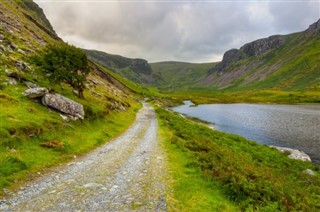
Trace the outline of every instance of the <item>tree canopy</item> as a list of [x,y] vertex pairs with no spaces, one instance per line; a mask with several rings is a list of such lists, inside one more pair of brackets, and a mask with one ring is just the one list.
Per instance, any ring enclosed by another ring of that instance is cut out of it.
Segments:
[[50,80],[56,83],[64,82],[69,84],[73,88],[78,91],[78,97],[83,99],[83,91],[85,87],[86,77],[89,72],[88,61],[85,53],[80,49],[66,43],[61,43],[57,45],[50,44],[44,48],[42,52],[38,53],[33,60],[43,73],[47,74]]

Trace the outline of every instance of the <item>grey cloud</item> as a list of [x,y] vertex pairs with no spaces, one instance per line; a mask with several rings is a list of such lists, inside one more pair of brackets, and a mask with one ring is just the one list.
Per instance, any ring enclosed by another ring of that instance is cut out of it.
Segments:
[[[259,38],[284,32],[292,32],[292,30],[302,30],[317,19],[313,3],[308,3],[301,12],[297,13],[298,5],[292,3],[244,2],[225,3],[221,2],[210,3],[198,2],[133,2],[129,3],[121,2],[44,2],[38,1],[45,12],[56,31],[63,39],[85,48],[96,49],[111,53],[119,54],[130,57],[140,57],[151,61],[172,60],[177,60],[197,62],[213,61],[222,56],[225,51],[231,48],[238,48],[245,43]],[[287,8],[286,13],[281,12],[283,7]]]
[[279,2],[270,4],[270,12],[274,18],[273,25],[276,29],[285,33],[297,31],[305,29],[307,27],[318,19],[320,18],[320,2],[308,1],[302,1],[300,2]]

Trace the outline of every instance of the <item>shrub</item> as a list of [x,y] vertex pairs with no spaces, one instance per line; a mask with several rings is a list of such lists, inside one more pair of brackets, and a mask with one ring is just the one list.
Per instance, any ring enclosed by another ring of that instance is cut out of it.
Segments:
[[59,83],[64,82],[69,84],[73,88],[78,91],[78,98],[84,98],[83,93],[85,87],[86,77],[89,72],[88,61],[85,53],[80,49],[65,43],[61,43],[57,45],[48,44],[41,52],[31,58],[31,60],[34,64],[38,66],[41,71],[48,76],[51,81],[55,83]]

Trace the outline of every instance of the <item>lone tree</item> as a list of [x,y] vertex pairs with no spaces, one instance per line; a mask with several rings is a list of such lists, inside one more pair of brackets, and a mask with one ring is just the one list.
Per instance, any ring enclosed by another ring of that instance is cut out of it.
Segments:
[[50,80],[55,83],[59,83],[64,82],[70,85],[74,89],[78,91],[78,98],[84,98],[83,93],[85,87],[86,77],[88,75],[89,71],[88,63],[86,55],[82,50],[71,45],[65,43],[61,43],[57,45],[49,45],[44,48],[44,50],[33,57],[33,61],[40,69],[44,73],[48,75]]

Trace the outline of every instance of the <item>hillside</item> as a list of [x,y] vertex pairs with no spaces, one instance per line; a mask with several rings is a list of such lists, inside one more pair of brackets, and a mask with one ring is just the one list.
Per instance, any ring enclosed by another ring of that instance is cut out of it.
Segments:
[[285,35],[276,35],[254,41],[243,46],[239,49],[231,49],[225,53],[222,61],[215,67],[208,71],[207,76],[198,85],[208,86],[212,88],[234,90],[242,88],[270,89],[304,91],[307,90],[319,90],[320,80],[319,81],[320,57],[320,19],[313,24],[306,30],[302,32]]
[[119,55],[109,54],[104,52],[93,50],[85,50],[89,58],[93,61],[107,68],[125,78],[134,82],[144,85],[153,85],[163,81],[160,77],[154,74],[151,67],[147,61],[143,59],[133,59],[124,57]]
[[[63,41],[59,38],[46,18],[41,8],[32,1],[6,0],[0,2],[0,112],[0,161],[1,165],[0,170],[0,195],[5,195],[3,188],[12,188],[36,176],[39,171],[57,164],[65,162],[102,144],[128,127],[134,120],[136,111],[140,106],[137,100],[135,87],[128,88],[123,82],[93,63],[89,61],[89,73],[86,80],[83,99],[77,97],[76,92],[69,84],[63,82],[59,84],[49,80],[48,75],[39,71],[31,61],[30,57],[38,53],[48,44],[56,46],[62,45]],[[32,89],[46,92],[42,94],[33,94],[28,97],[26,91]],[[62,99],[60,107],[55,104],[55,102]],[[56,98],[50,103],[48,98]]]
[[163,80],[151,85],[158,87],[161,91],[170,92],[177,90],[186,90],[198,83],[200,81],[204,79],[209,69],[212,69],[215,65],[215,63],[207,63],[199,64],[195,63],[177,62],[171,61],[173,62],[166,62],[152,63],[150,64],[152,68],[154,74],[161,77]]
[[[181,62],[161,62],[148,64],[146,60],[143,67],[147,67],[147,71],[141,71],[142,69],[135,69],[132,65],[132,60],[123,57],[95,51],[87,51],[88,56],[103,66],[108,68],[126,78],[135,82],[145,85],[156,87],[163,92],[168,92],[179,93],[183,96],[187,93],[197,96],[207,96],[206,98],[223,94],[221,98],[218,96],[216,101],[226,101],[227,98],[231,101],[270,101],[261,96],[269,96],[272,102],[318,102],[320,98],[319,96],[320,84],[319,74],[320,64],[320,20],[309,26],[305,31],[284,35],[274,35],[267,38],[263,38],[243,45],[240,49],[232,49],[224,53],[222,62],[214,63],[197,64]],[[236,93],[242,98],[235,98],[224,92],[232,94]],[[258,100],[255,96],[259,96]]]

